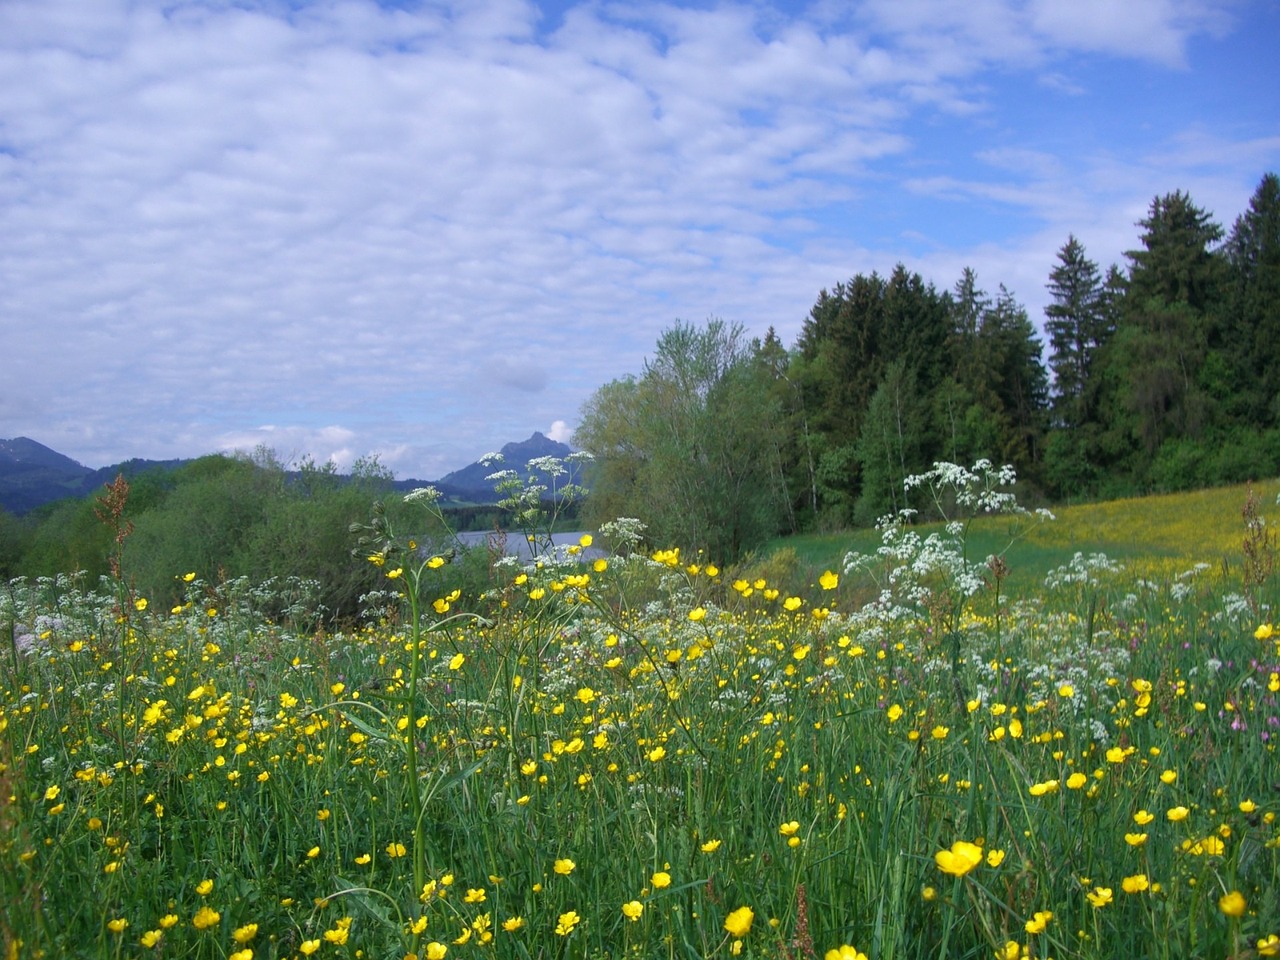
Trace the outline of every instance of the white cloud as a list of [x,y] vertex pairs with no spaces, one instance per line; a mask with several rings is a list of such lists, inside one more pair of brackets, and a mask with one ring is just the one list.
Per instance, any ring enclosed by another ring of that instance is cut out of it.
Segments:
[[573,430],[565,420],[555,420],[547,430],[546,435],[549,439],[562,443],[570,443],[572,436]]
[[1203,0],[1128,0],[1120,4],[1109,0],[1031,0],[1028,13],[1032,28],[1050,43],[1071,48],[1148,59],[1170,66],[1185,67],[1187,42],[1197,33],[1222,34],[1232,21],[1224,5]]
[[[283,455],[347,458],[374,451],[401,475],[438,476],[547,422],[566,434],[567,415],[600,383],[637,369],[665,325],[717,315],[792,339],[820,288],[898,260],[942,268],[991,255],[987,284],[1034,274],[1071,228],[1102,234],[1137,208],[1188,170],[1213,195],[1197,199],[1229,218],[1280,149],[1275,140],[1204,124],[1139,148],[1042,144],[1000,112],[996,84],[1049,81],[1086,92],[1091,85],[1069,58],[1081,49],[1160,63],[1185,62],[1189,39],[1224,27],[1215,7],[1178,2],[1115,5],[1106,32],[1039,4],[985,0],[960,8],[942,1],[815,5],[805,18],[762,4],[575,4],[548,34],[533,3],[504,0],[384,8],[369,0],[308,4],[12,0],[0,6],[0,310],[7,366],[0,384],[0,434],[30,435],[94,466],[131,456],[168,457],[269,442]],[[1019,221],[982,244],[954,244],[947,224],[997,208]],[[936,129],[958,130],[962,139],[933,144]]]
[[268,424],[253,428],[225,433],[215,439],[214,450],[225,453],[252,456],[260,449],[269,449],[284,466],[294,466],[308,457],[320,465],[331,462],[343,470],[350,468],[355,459],[363,454],[351,448],[358,435],[353,430],[335,425],[316,428],[293,426],[280,427]]

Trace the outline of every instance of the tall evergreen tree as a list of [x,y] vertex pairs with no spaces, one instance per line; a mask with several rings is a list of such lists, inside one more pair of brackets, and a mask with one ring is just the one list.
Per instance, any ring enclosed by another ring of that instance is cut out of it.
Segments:
[[976,273],[971,267],[965,267],[959,280],[954,285],[949,302],[949,326],[946,350],[952,361],[948,373],[967,395],[977,402],[984,391],[988,378],[979,343],[979,331],[985,314],[991,306],[991,301],[985,290],[979,288]]
[[[807,451],[812,457],[822,523],[835,526],[851,521],[861,482],[858,449],[870,403],[892,363],[901,362],[925,398],[948,376],[950,298],[899,263],[888,278],[860,275],[821,294],[800,334],[793,364],[794,382],[802,395],[807,424],[811,429]],[[925,450],[923,462],[910,463],[912,469],[928,465],[928,456],[936,452],[937,443],[924,435],[913,439],[913,446]],[[929,433],[928,421],[919,429]]]
[[1001,462],[1013,463],[1023,476],[1032,477],[1038,473],[1048,400],[1048,377],[1042,361],[1042,345],[1026,310],[1002,284],[994,304],[984,312],[978,336],[981,353],[990,372],[990,386],[995,402],[994,413],[1004,425],[1001,449],[995,453]]
[[1136,476],[1142,476],[1153,455],[1168,438],[1199,439],[1213,418],[1208,395],[1201,383],[1202,366],[1217,333],[1215,326],[1222,287],[1224,260],[1213,247],[1222,237],[1222,229],[1182,191],[1153,199],[1148,217],[1143,220],[1142,248],[1127,252],[1130,266],[1120,323],[1110,355],[1113,382],[1122,388],[1123,403],[1112,407],[1112,449],[1126,448],[1143,456],[1129,460]]
[[1058,263],[1051,272],[1048,286],[1052,302],[1045,308],[1047,319],[1045,326],[1051,351],[1049,361],[1054,377],[1052,392],[1052,412],[1055,426],[1071,429],[1082,425],[1089,417],[1087,388],[1094,359],[1107,334],[1104,321],[1104,290],[1097,264],[1086,257],[1084,246],[1071,234],[1058,254]]
[[950,328],[950,298],[916,273],[908,272],[904,265],[898,263],[885,286],[883,331],[880,340],[882,356],[878,370],[882,377],[889,363],[899,359],[916,375],[921,391],[928,392],[942,382],[948,372],[946,349]]
[[1195,205],[1188,194],[1177,191],[1153,200],[1147,217],[1138,223],[1145,230],[1141,237],[1142,248],[1125,252],[1131,264],[1127,291],[1132,303],[1141,311],[1150,300],[1165,304],[1182,304],[1203,315],[1219,294],[1222,276],[1220,259],[1213,248],[1223,236],[1222,227],[1212,220],[1211,214]]
[[1251,426],[1266,427],[1280,424],[1280,177],[1269,172],[1263,178],[1251,199],[1248,209],[1237,218],[1225,247],[1225,254],[1229,265],[1227,325],[1225,336],[1232,367],[1244,381],[1240,385],[1242,418]]
[[953,360],[949,377],[929,391],[937,455],[955,462],[969,462],[985,457],[1015,463],[1023,476],[1032,476],[1037,472],[1047,395],[1047,376],[1042,363],[1040,342],[1025,310],[1002,285],[994,301],[979,285],[973,269],[965,268],[949,299],[950,330],[947,350]]

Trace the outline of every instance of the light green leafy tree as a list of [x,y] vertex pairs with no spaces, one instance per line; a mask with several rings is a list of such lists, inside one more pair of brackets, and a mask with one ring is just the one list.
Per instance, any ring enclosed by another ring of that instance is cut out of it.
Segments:
[[713,319],[700,327],[680,322],[663,332],[640,378],[629,377],[603,385],[586,403],[575,443],[596,456],[587,518],[597,523],[623,514],[643,519],[653,543],[706,551],[708,556],[724,562],[738,557],[777,531],[786,510],[781,451],[785,438],[771,371],[758,341],[749,340],[741,326]]

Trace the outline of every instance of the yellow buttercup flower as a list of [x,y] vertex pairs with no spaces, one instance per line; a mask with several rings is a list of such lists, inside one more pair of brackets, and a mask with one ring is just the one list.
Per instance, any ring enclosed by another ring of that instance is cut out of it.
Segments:
[[983,852],[981,847],[966,841],[956,841],[949,850],[938,851],[935,855],[935,862],[939,869],[948,874],[955,876],[964,876],[983,861]]
[[663,889],[667,887],[671,884],[671,878],[669,873],[662,871],[653,873],[650,882],[654,889]]
[[566,876],[572,873],[576,866],[573,860],[565,858],[555,860],[554,867],[554,872],[560,875]]
[[581,919],[577,913],[571,910],[559,915],[555,931],[556,934],[562,936],[568,936],[578,924]]
[[749,933],[754,917],[754,911],[748,906],[743,906],[727,914],[723,924],[724,929],[731,935],[739,938],[744,937]]
[[1036,935],[1043,933],[1054,916],[1051,911],[1038,911],[1034,913],[1032,918],[1025,922],[1024,928],[1028,934]]
[[1100,909],[1112,903],[1113,901],[1113,892],[1111,888],[1100,887],[1096,887],[1086,895],[1091,905],[1096,909]]
[[642,903],[636,899],[623,904],[621,908],[622,913],[630,920],[634,922],[638,921],[643,913],[644,908]]
[[1223,895],[1218,902],[1221,912],[1228,917],[1239,918],[1244,914],[1247,904],[1245,898],[1241,892],[1236,889]]
[[1138,874],[1123,878],[1122,883],[1122,888],[1125,893],[1133,894],[1146,891],[1150,886],[1149,880],[1145,874]]
[[205,930],[219,923],[221,918],[219,913],[208,906],[205,905],[200,907],[192,919],[192,925],[198,930]]

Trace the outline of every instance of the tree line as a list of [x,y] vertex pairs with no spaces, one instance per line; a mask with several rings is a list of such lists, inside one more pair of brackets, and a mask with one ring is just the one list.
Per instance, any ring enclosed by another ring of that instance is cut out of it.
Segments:
[[[361,596],[387,587],[380,571],[358,550],[352,527],[368,523],[375,508],[391,516],[397,524],[413,530],[424,551],[438,552],[453,561],[437,578],[444,594],[457,586],[473,597],[489,587],[489,549],[465,550],[454,533],[513,529],[511,511],[498,504],[441,504],[438,514],[426,515],[405,505],[391,473],[374,458],[357,459],[348,475],[340,475],[334,462],[318,464],[308,457],[293,465],[283,463],[271,448],[261,447],[250,454],[204,456],[175,468],[156,467],[128,472],[123,520],[129,531],[122,544],[121,573],[135,594],[167,606],[186,594],[185,574],[193,573],[210,586],[241,577],[251,584],[307,581],[314,600],[333,620],[350,621],[362,612]],[[0,583],[17,576],[33,578],[80,573],[90,586],[109,573],[116,527],[104,521],[103,488],[97,496],[68,498],[45,505],[18,518],[0,509]],[[578,501],[554,505],[558,525],[572,528],[580,522]]]
[[[202,457],[173,470],[150,469],[128,477],[124,513],[129,532],[122,545],[122,574],[136,594],[167,606],[183,595],[185,574],[192,573],[211,585],[241,576],[251,582],[314,580],[315,600],[334,618],[351,618],[358,612],[360,595],[381,588],[376,569],[352,555],[349,525],[368,520],[371,502],[390,491],[391,474],[373,459],[357,461],[349,477],[339,476],[334,463],[318,464],[307,458],[290,470],[266,447],[250,455]],[[113,549],[111,524],[104,523],[102,497],[72,498],[48,504],[20,518],[0,513],[0,573],[7,577],[82,573],[90,586],[107,573]]]
[[1068,236],[1047,279],[1046,344],[1024,306],[1002,285],[990,293],[969,268],[945,291],[900,264],[887,276],[862,274],[821,292],[790,349],[771,328],[762,339],[749,339],[741,326],[714,319],[701,326],[678,322],[662,334],[641,373],[602,385],[586,403],[575,443],[597,456],[586,519],[597,522],[625,512],[645,520],[654,538],[729,560],[778,533],[862,526],[911,504],[902,480],[941,459],[965,464],[984,458],[1015,465],[1030,495],[1057,502],[1196,488],[1271,474],[1280,460],[1280,178],[1268,173],[1228,232],[1181,190],[1154,198],[1124,264],[1099,267],[1076,236]]

